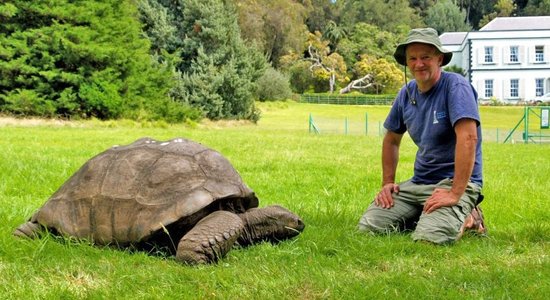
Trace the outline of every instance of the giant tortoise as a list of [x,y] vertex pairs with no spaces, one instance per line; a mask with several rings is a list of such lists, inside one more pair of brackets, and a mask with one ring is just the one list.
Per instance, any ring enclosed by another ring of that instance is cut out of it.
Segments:
[[148,138],[143,138],[125,146],[115,146],[99,154],[88,161],[58,189],[40,209],[25,223],[19,226],[14,232],[15,236],[35,238],[45,231],[64,236],[87,240],[98,245],[110,245],[140,249],[167,249],[168,254],[176,256],[176,260],[188,264],[210,263],[219,260],[236,244],[245,246],[262,241],[275,242],[296,236],[304,229],[304,224],[299,217],[283,207],[276,205],[258,208],[258,199],[255,194],[244,182],[228,160],[219,153],[200,144],[186,139],[178,138],[163,142]]

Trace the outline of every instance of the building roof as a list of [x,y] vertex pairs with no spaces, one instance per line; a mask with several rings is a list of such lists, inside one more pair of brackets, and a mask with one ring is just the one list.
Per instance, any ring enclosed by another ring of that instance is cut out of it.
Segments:
[[450,32],[448,33],[443,33],[440,37],[441,42],[445,45],[461,45],[466,37],[468,33],[466,32]]
[[498,17],[489,22],[489,23],[480,29],[480,31],[498,31],[521,30],[550,30],[550,16],[533,16],[529,17]]

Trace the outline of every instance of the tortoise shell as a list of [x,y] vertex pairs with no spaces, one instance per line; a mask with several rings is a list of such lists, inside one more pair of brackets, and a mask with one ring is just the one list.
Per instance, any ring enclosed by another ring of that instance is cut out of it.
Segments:
[[116,244],[120,246],[146,241],[164,233],[173,233],[178,236],[169,237],[176,241],[205,216],[216,210],[227,210],[239,213],[258,206],[258,200],[253,191],[245,184],[230,162],[219,153],[200,144],[186,139],[178,138],[163,142],[148,138],[143,138],[125,146],[115,146],[99,154],[88,161],[58,189],[40,209],[32,216],[31,220],[63,235],[87,239],[97,244]]

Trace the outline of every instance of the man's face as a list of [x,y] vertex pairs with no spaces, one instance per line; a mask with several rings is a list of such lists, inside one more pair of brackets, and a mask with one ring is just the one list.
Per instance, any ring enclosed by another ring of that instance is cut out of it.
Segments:
[[406,59],[407,67],[409,68],[420,87],[426,86],[431,88],[439,78],[441,73],[440,67],[443,60],[443,54],[439,53],[435,47],[431,45],[420,43],[412,43],[406,47]]

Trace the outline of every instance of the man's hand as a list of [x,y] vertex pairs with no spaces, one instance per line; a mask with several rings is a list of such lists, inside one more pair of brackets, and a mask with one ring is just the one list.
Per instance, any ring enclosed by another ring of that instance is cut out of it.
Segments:
[[392,195],[393,192],[398,193],[399,191],[399,187],[397,184],[393,183],[388,183],[383,186],[381,190],[375,198],[374,203],[375,201],[375,205],[380,206],[380,207],[389,209],[389,208],[393,207],[394,203]]
[[451,190],[436,188],[432,194],[425,203],[423,210],[426,213],[430,213],[441,207],[449,206],[453,206],[459,203],[460,195],[454,194]]

